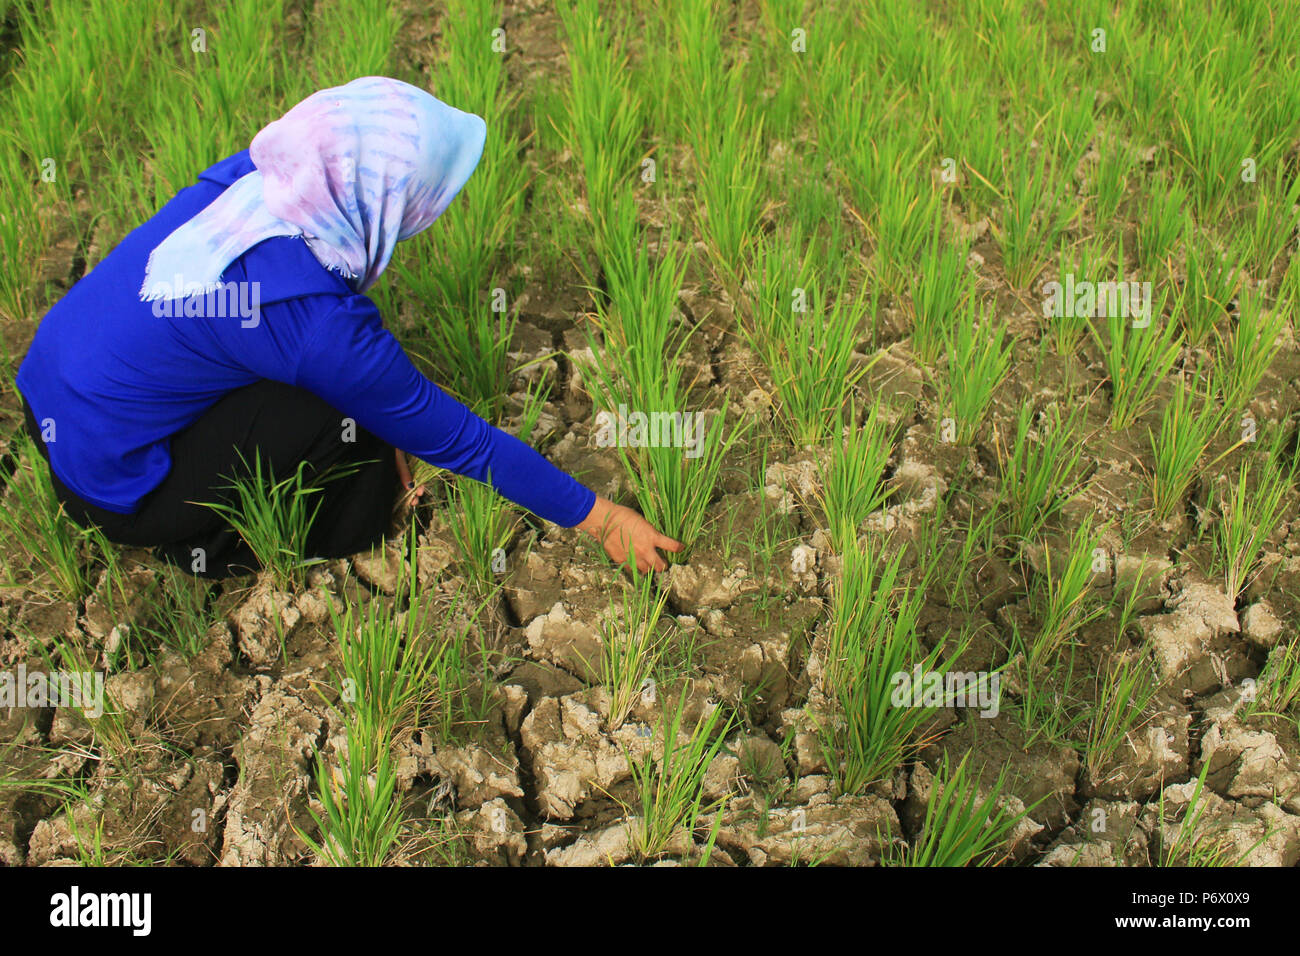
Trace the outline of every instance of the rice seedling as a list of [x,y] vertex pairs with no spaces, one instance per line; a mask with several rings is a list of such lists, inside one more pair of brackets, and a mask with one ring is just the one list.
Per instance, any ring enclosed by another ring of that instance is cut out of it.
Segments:
[[1025,633],[1018,622],[1013,621],[1008,639],[1009,662],[1007,669],[1018,677],[1020,688],[1012,713],[1013,718],[1025,737],[1024,747],[1030,747],[1040,739],[1062,747],[1077,747],[1076,737],[1080,726],[1088,720],[1089,712],[1078,697],[1074,643],[1066,643],[1062,652],[1051,658],[1038,661],[1031,668],[1027,663],[1033,652],[1038,635],[1030,631]]
[[1042,529],[1061,509],[1078,486],[1076,474],[1083,451],[1082,430],[1085,412],[1079,405],[1063,416],[1058,405],[1048,406],[1039,416],[1031,405],[1025,404],[1018,410],[1015,434],[1009,449],[998,443],[1001,478],[1000,497],[1008,513],[1011,534],[1022,546],[1037,539]]
[[946,498],[940,498],[933,513],[918,536],[915,547],[918,555],[917,572],[923,580],[930,581],[930,594],[942,594],[949,605],[972,614],[984,596],[981,586],[974,579],[976,559],[994,552],[994,536],[999,515],[996,508],[970,511],[964,523],[955,520],[951,535],[943,524],[951,503]]
[[437,650],[433,642],[421,647],[419,641],[424,625],[423,617],[415,607],[401,615],[394,615],[375,600],[359,609],[349,603],[341,616],[331,602],[329,609],[332,627],[338,642],[341,669],[335,674],[335,683],[341,691],[346,717],[359,728],[372,728],[376,737],[365,743],[371,753],[392,739],[399,728],[416,724],[422,710],[428,705],[434,656]]
[[65,676],[69,683],[65,698],[72,697],[72,708],[91,731],[90,747],[98,752],[98,758],[120,768],[134,767],[146,758],[146,752],[133,732],[131,715],[125,712],[116,698],[100,680],[106,680],[99,655],[93,654],[82,636],[56,635],[51,639],[26,633],[26,644],[41,658],[48,674]]
[[955,442],[968,445],[974,440],[993,395],[1008,373],[1013,342],[1005,342],[1006,325],[991,323],[988,313],[969,306],[945,336],[947,359],[946,377],[942,381],[940,391],[942,406],[953,418],[955,425]]
[[1206,800],[1205,781],[1211,761],[1204,759],[1196,783],[1179,820],[1173,821],[1173,811],[1166,809],[1165,792],[1162,788],[1158,801],[1157,813],[1159,845],[1153,849],[1152,865],[1163,867],[1217,867],[1240,866],[1258,846],[1262,845],[1273,832],[1271,827],[1252,845],[1240,853],[1234,853],[1234,841],[1226,825],[1222,823],[1211,824],[1204,816],[1210,801]]
[[850,293],[844,274],[832,291],[826,288],[814,264],[820,246],[814,236],[804,246],[796,236],[791,248],[803,248],[802,260],[795,261],[788,249],[777,250],[775,242],[764,239],[756,253],[750,280],[752,284],[752,321],[741,325],[748,342],[763,359],[771,374],[779,402],[778,411],[795,447],[822,443],[839,432],[844,404],[851,389],[871,367],[868,363],[853,367],[852,360],[864,316],[876,306],[875,293],[869,301]]
[[885,484],[885,470],[892,451],[892,438],[889,427],[880,415],[880,405],[873,403],[861,427],[856,425],[856,409],[851,409],[849,425],[845,427],[844,439],[835,443],[829,463],[824,472],[819,495],[836,551],[842,553],[856,538],[856,530],[871,513],[884,506],[893,491]]
[[447,483],[447,520],[463,561],[463,570],[467,578],[479,592],[485,594],[495,590],[504,571],[504,554],[519,524],[519,516],[491,485],[465,476],[453,476]]
[[1004,847],[1012,832],[1030,810],[1011,813],[1002,802],[1008,768],[1004,766],[981,800],[980,775],[968,767],[969,751],[953,767],[946,752],[931,783],[923,821],[919,831],[909,844],[890,844],[881,862],[888,866],[931,867],[953,867],[998,865],[1007,859]]
[[233,501],[197,502],[225,517],[251,550],[262,568],[267,570],[280,590],[300,589],[304,584],[307,568],[324,560],[306,554],[308,535],[321,504],[319,497],[325,484],[354,472],[357,466],[332,466],[321,473],[314,484],[304,479],[308,463],[300,461],[293,475],[279,480],[268,471],[264,476],[260,452],[255,452],[252,469],[240,452],[242,473],[225,486],[233,492]]
[[566,94],[568,123],[557,131],[571,154],[581,162],[586,189],[586,198],[597,254],[603,259],[619,248],[608,236],[610,205],[620,191],[618,184],[629,184],[640,172],[638,157],[644,110],[642,97],[634,86],[622,30],[611,32],[595,0],[574,0],[556,7],[564,32],[570,84]]
[[920,252],[919,271],[913,275],[910,286],[913,326],[910,346],[913,353],[926,364],[933,364],[943,352],[945,333],[954,315],[962,315],[975,292],[975,277],[967,265],[970,249],[969,241],[944,242],[941,237],[942,217],[936,217],[930,240]]
[[603,342],[597,340],[590,326],[585,330],[592,353],[601,356],[591,376],[595,397],[604,410],[614,410],[621,404],[633,409],[647,409],[652,399],[667,403],[669,408],[680,408],[683,394],[680,359],[695,330],[679,327],[677,301],[690,258],[679,251],[674,229],[659,241],[657,258],[651,256],[648,239],[638,227],[631,197],[623,193],[614,204],[606,228],[612,244],[600,258],[606,277],[606,294],[598,298],[595,328]]
[[1189,196],[1179,183],[1156,182],[1147,193],[1145,214],[1138,220],[1136,230],[1138,263],[1142,272],[1149,272],[1165,261],[1168,254],[1179,237],[1186,234],[1189,222],[1185,211]]
[[[485,598],[472,607],[465,607],[466,619],[451,627],[429,633],[423,639],[431,641],[436,649],[430,661],[428,685],[436,692],[428,716],[428,729],[439,743],[452,743],[473,737],[475,731],[485,725],[493,706],[492,688],[496,673],[491,650],[477,636],[477,623],[491,603]],[[458,599],[450,611],[460,613],[462,606]]]
[[858,793],[871,783],[886,777],[922,743],[916,736],[938,709],[932,704],[913,705],[910,699],[900,706],[895,700],[899,675],[909,677],[915,672],[944,680],[959,652],[940,664],[938,647],[926,653],[915,630],[924,602],[925,587],[907,588],[900,579],[902,549],[885,558],[870,545],[851,547],[843,552],[840,577],[834,584],[822,683],[827,696],[837,703],[840,711],[817,726],[821,747],[839,793]]
[[1219,520],[1213,527],[1213,543],[1215,564],[1225,576],[1225,593],[1235,599],[1254,578],[1265,546],[1287,512],[1286,503],[1293,486],[1295,462],[1288,470],[1276,460],[1281,436],[1279,431],[1273,447],[1263,453],[1264,461],[1252,482],[1252,462],[1248,459],[1242,461],[1235,484],[1231,484],[1221,496],[1219,504]]
[[1162,319],[1164,295],[1157,308],[1153,303],[1149,325],[1135,325],[1117,309],[1111,309],[1106,316],[1107,335],[1103,338],[1095,323],[1090,325],[1090,330],[1102,354],[1111,390],[1110,428],[1116,432],[1127,429],[1152,406],[1160,384],[1172,369],[1181,349],[1181,340],[1174,323]]
[[1138,652],[1125,652],[1112,655],[1104,669],[1097,671],[1095,682],[1095,696],[1088,723],[1084,745],[1084,766],[1093,784],[1100,783],[1099,775],[1128,739],[1130,734],[1140,729],[1150,718],[1149,707],[1159,687],[1150,659],[1146,654]]
[[1250,157],[1264,158],[1254,145],[1251,124],[1246,121],[1237,107],[1220,91],[1214,90],[1208,82],[1201,82],[1185,97],[1174,119],[1178,138],[1174,152],[1181,162],[1181,173],[1195,202],[1198,217],[1208,222],[1218,218],[1233,189],[1243,184],[1239,176],[1243,159]]
[[1009,281],[1017,288],[1031,287],[1046,262],[1043,250],[1057,248],[1062,235],[1077,216],[1082,206],[1065,195],[1065,179],[1048,160],[1048,150],[1039,147],[1035,156],[1023,153],[1004,175],[1007,185],[1001,221],[993,226],[1000,245]]
[[1256,684],[1254,699],[1248,702],[1246,712],[1253,717],[1271,716],[1284,719],[1289,718],[1296,720],[1296,726],[1300,730],[1300,718],[1297,714],[1297,706],[1300,702],[1300,642],[1292,640],[1282,642],[1272,649]]
[[715,270],[733,298],[738,292],[744,273],[744,263],[758,233],[763,146],[762,118],[750,123],[744,100],[737,100],[727,111],[730,115],[714,136],[704,132],[718,123],[713,115],[702,117],[706,130],[693,130],[698,178],[697,194],[704,213],[702,232]]
[[1113,229],[1121,205],[1126,195],[1130,179],[1135,167],[1135,156],[1121,143],[1112,140],[1104,143],[1101,155],[1093,170],[1091,181],[1091,194],[1087,201],[1090,208],[1094,228],[1100,231]]
[[926,144],[910,155],[900,150],[890,163],[880,183],[875,202],[876,214],[870,231],[875,243],[875,270],[882,283],[892,291],[901,292],[907,285],[913,268],[934,231],[934,224],[940,215],[941,197],[922,176],[926,166],[921,160],[921,153],[930,147]]
[[374,867],[385,863],[397,844],[402,824],[401,803],[395,798],[396,774],[385,740],[377,746],[378,730],[363,719],[348,722],[346,729],[347,747],[334,766],[318,755],[316,763],[315,781],[323,812],[309,811],[319,830],[319,841],[295,826],[299,837],[316,855],[319,862],[331,866]]
[[1214,364],[1219,393],[1226,409],[1244,409],[1257,394],[1260,382],[1277,355],[1276,339],[1284,332],[1288,320],[1283,308],[1265,309],[1261,292],[1244,290],[1239,297],[1239,306],[1235,327],[1229,337],[1218,336],[1218,361]]
[[639,760],[627,759],[638,797],[637,815],[633,825],[631,840],[636,853],[642,860],[657,858],[680,832],[692,833],[700,817],[720,808],[721,801],[706,803],[703,791],[704,777],[710,765],[719,752],[734,720],[734,715],[723,719],[720,705],[706,710],[690,730],[684,727],[688,686],[683,686],[678,701],[663,708],[659,729],[663,749],[661,759],[655,760],[652,748]]
[[1184,330],[1188,343],[1194,346],[1201,346],[1217,333],[1218,327],[1226,316],[1229,305],[1241,287],[1241,273],[1233,261],[1190,235],[1184,241],[1187,278],[1173,302],[1173,311]]
[[[753,425],[752,420],[742,420],[727,426],[729,404],[714,412],[693,412],[689,424],[692,434],[686,435],[688,423],[684,413],[658,402],[650,404],[645,417],[661,437],[660,441],[630,449],[622,445],[618,447],[619,456],[630,477],[640,512],[665,534],[683,542],[683,551],[664,553],[670,564],[689,561],[692,542],[697,540],[705,525],[707,511],[717,488],[723,462]],[[662,435],[673,434],[672,441],[663,441]]]
[[[148,601],[156,610],[151,619],[141,625],[142,635],[164,648],[177,652],[187,659],[192,659],[204,650],[207,644],[209,626],[213,623],[212,616],[208,611],[208,602],[213,590],[209,583],[189,575],[174,565],[168,564],[159,570],[148,596]],[[156,654],[150,663],[156,663]]]
[[[361,0],[354,5],[327,5],[313,12],[311,33],[321,41],[313,44],[315,69],[318,83],[322,85],[345,83],[358,76],[388,74],[390,60],[402,23],[398,9],[381,0]],[[443,39],[455,36],[458,20],[462,23],[475,11],[483,6],[451,0],[444,28]],[[256,23],[255,17],[239,17],[237,22],[247,24]],[[279,13],[280,2],[272,5],[272,13]]]
[[656,106],[658,125],[666,136],[685,135],[700,147],[702,140],[715,134],[728,107],[741,98],[737,94],[741,74],[733,65],[724,39],[729,25],[723,22],[723,7],[712,0],[679,0],[661,6],[653,20],[655,53],[667,64],[659,90],[660,101]]
[[1300,206],[1300,178],[1291,178],[1289,186],[1285,176],[1276,176],[1271,178],[1271,187],[1260,186],[1253,214],[1245,223],[1243,263],[1257,276],[1268,277],[1275,263],[1283,258],[1288,246],[1292,244],[1297,226],[1296,206]]
[[1163,412],[1158,435],[1148,430],[1154,461],[1152,476],[1153,512],[1158,521],[1168,520],[1179,505],[1185,502],[1187,491],[1197,477],[1197,466],[1208,448],[1223,418],[1209,390],[1198,402],[1185,382],[1180,381]]
[[[55,497],[49,468],[25,430],[14,438],[13,453],[18,456],[18,463],[5,491],[6,503],[0,510],[0,525],[14,542],[30,542],[29,552],[38,571],[48,577],[56,593],[65,600],[79,601],[89,593],[94,583],[84,553],[91,534],[71,520]],[[12,577],[13,569],[8,568],[6,573]]]
[[631,585],[623,590],[621,608],[609,607],[601,628],[601,659],[593,671],[599,673],[602,685],[606,687],[610,700],[607,722],[610,729],[615,730],[622,726],[638,697],[645,696],[665,650],[664,613],[668,596],[666,591],[656,592],[653,575],[643,575],[631,564]]
[[[1060,255],[1060,271],[1055,280],[1063,291],[1074,288],[1076,280],[1106,274],[1115,258],[1115,249],[1098,239],[1071,253],[1063,245]],[[1044,326],[1050,331],[1056,354],[1063,356],[1075,354],[1081,338],[1089,331],[1089,308],[1053,308],[1053,297],[1045,293],[1043,302]]]
[[1089,603],[1089,586],[1093,573],[1094,555],[1105,529],[1094,530],[1091,515],[1078,525],[1068,541],[1069,550],[1064,560],[1057,558],[1054,565],[1052,547],[1045,547],[1043,551],[1044,572],[1037,582],[1036,593],[1040,627],[1029,648],[1026,657],[1026,670],[1031,674],[1039,674],[1044,666],[1058,657],[1062,648],[1086,624],[1101,617],[1105,612],[1104,606]]

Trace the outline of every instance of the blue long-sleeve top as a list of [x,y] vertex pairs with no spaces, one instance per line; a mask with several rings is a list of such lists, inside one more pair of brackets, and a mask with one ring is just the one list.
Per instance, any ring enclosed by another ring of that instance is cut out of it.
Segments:
[[569,528],[583,521],[595,502],[595,494],[517,438],[489,424],[420,373],[382,322],[375,304],[317,261],[301,237],[276,237],[257,244],[232,262],[221,278],[226,283],[260,283],[260,311],[256,317],[156,315],[155,303],[140,301],[139,293],[149,253],[162,239],[213,201],[228,185],[254,169],[246,149],[210,167],[115,248],[52,307],[42,321],[15,380],[41,425],[52,418],[54,440],[47,442],[51,466],[62,482],[80,497],[109,511],[131,514],[171,469],[170,437],[192,423],[227,392],[266,378],[305,388],[328,402],[346,416],[392,445],[434,465],[491,484],[499,493],[545,519]]

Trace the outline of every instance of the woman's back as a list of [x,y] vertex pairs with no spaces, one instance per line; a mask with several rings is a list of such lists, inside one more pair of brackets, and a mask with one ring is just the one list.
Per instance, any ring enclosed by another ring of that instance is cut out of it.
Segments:
[[15,381],[40,421],[53,466],[63,482],[85,499],[109,510],[127,512],[169,471],[168,437],[191,423],[226,392],[266,377],[288,382],[296,371],[305,323],[322,311],[309,300],[285,301],[314,293],[337,297],[353,294],[341,277],[322,268],[299,237],[275,237],[255,246],[228,267],[222,292],[183,300],[141,301],[138,291],[150,252],[168,234],[212,202],[230,183],[254,169],[246,149],[203,171],[197,184],[183,189],[154,216],[132,232],[66,294],[44,317]]

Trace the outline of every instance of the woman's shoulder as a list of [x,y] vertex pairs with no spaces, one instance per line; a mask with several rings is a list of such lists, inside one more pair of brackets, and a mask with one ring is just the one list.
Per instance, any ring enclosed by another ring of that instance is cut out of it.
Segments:
[[227,157],[210,166],[201,172],[197,178],[201,181],[208,181],[224,187],[228,186],[244,176],[254,171],[255,167],[246,148]]

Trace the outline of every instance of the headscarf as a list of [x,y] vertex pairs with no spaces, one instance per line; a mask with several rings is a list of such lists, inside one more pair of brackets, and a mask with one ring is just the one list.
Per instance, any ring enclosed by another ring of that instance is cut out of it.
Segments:
[[[223,270],[249,248],[270,237],[301,235],[322,266],[341,274],[358,293],[370,288],[387,266],[395,244],[424,230],[442,214],[478,165],[486,136],[486,124],[479,116],[457,110],[417,87],[386,77],[363,77],[310,95],[256,134],[248,151],[256,169],[231,184],[216,200],[165,238],[150,254],[139,297],[146,301],[210,292],[218,288]],[[175,277],[183,277],[183,289],[171,289]]]

